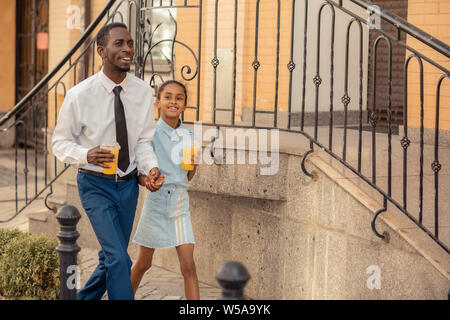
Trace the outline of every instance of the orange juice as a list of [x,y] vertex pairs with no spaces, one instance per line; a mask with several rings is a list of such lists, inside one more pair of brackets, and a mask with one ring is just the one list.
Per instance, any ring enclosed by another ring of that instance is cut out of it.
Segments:
[[102,145],[101,148],[102,149],[111,151],[114,154],[115,158],[113,162],[107,162],[103,163],[110,166],[110,168],[103,168],[103,174],[116,174],[118,161],[118,156],[120,148],[120,146],[118,143],[114,142],[114,143]]
[[196,143],[194,143],[194,147],[188,148],[183,149],[182,162],[181,166],[183,168],[182,169],[190,171],[194,170],[194,165],[191,160],[193,154],[197,153],[200,149],[200,146]]

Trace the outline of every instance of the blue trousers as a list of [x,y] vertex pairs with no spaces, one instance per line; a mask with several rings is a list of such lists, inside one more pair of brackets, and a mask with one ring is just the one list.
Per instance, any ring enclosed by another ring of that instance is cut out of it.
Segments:
[[107,289],[109,300],[130,300],[135,299],[130,279],[130,273],[132,262],[127,252],[130,237],[132,229],[139,192],[136,176],[128,181],[119,182],[87,173],[79,172],[77,178],[79,194],[82,205],[89,219],[101,247],[99,254],[99,263],[83,289],[78,292],[77,296],[78,300],[100,300]]

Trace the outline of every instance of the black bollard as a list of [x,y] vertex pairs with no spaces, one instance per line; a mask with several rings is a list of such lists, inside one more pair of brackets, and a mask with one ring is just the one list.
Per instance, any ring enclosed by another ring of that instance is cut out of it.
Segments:
[[64,205],[57,211],[56,218],[60,225],[60,231],[56,234],[60,241],[60,243],[56,249],[60,257],[60,300],[76,300],[77,286],[79,279],[79,269],[77,263],[77,254],[80,250],[80,248],[76,243],[76,241],[80,235],[76,229],[76,226],[81,216],[78,210],[74,206]]
[[228,261],[221,265],[219,270],[216,274],[216,279],[219,283],[223,290],[221,295],[220,300],[246,300],[243,293],[244,288],[247,282],[251,278],[247,270],[244,265],[239,262],[235,261]]

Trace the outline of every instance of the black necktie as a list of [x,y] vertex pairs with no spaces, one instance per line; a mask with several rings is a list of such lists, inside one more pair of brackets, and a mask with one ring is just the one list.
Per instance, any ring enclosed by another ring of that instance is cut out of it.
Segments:
[[116,86],[113,90],[115,95],[114,106],[115,119],[116,131],[116,139],[119,144],[121,148],[119,152],[118,167],[121,171],[126,172],[130,162],[129,159],[128,138],[127,135],[127,128],[125,116],[124,109],[122,102],[120,98],[120,92],[122,88],[121,86]]

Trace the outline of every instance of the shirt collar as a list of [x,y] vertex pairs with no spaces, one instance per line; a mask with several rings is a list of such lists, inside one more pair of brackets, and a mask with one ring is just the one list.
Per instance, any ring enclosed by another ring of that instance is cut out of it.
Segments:
[[126,75],[126,76],[123,81],[119,84],[117,84],[113,81],[107,76],[105,74],[103,71],[103,67],[99,73],[99,77],[100,81],[103,85],[109,94],[110,93],[111,93],[116,86],[121,86],[123,91],[126,92],[128,83],[128,78],[129,76],[127,72]]
[[175,129],[170,126],[160,117],[156,125],[158,127],[167,135],[168,135],[172,142],[173,141],[179,141],[179,138],[186,134],[187,129],[185,129],[182,125],[182,121],[183,120],[179,119],[179,124],[177,128]]

